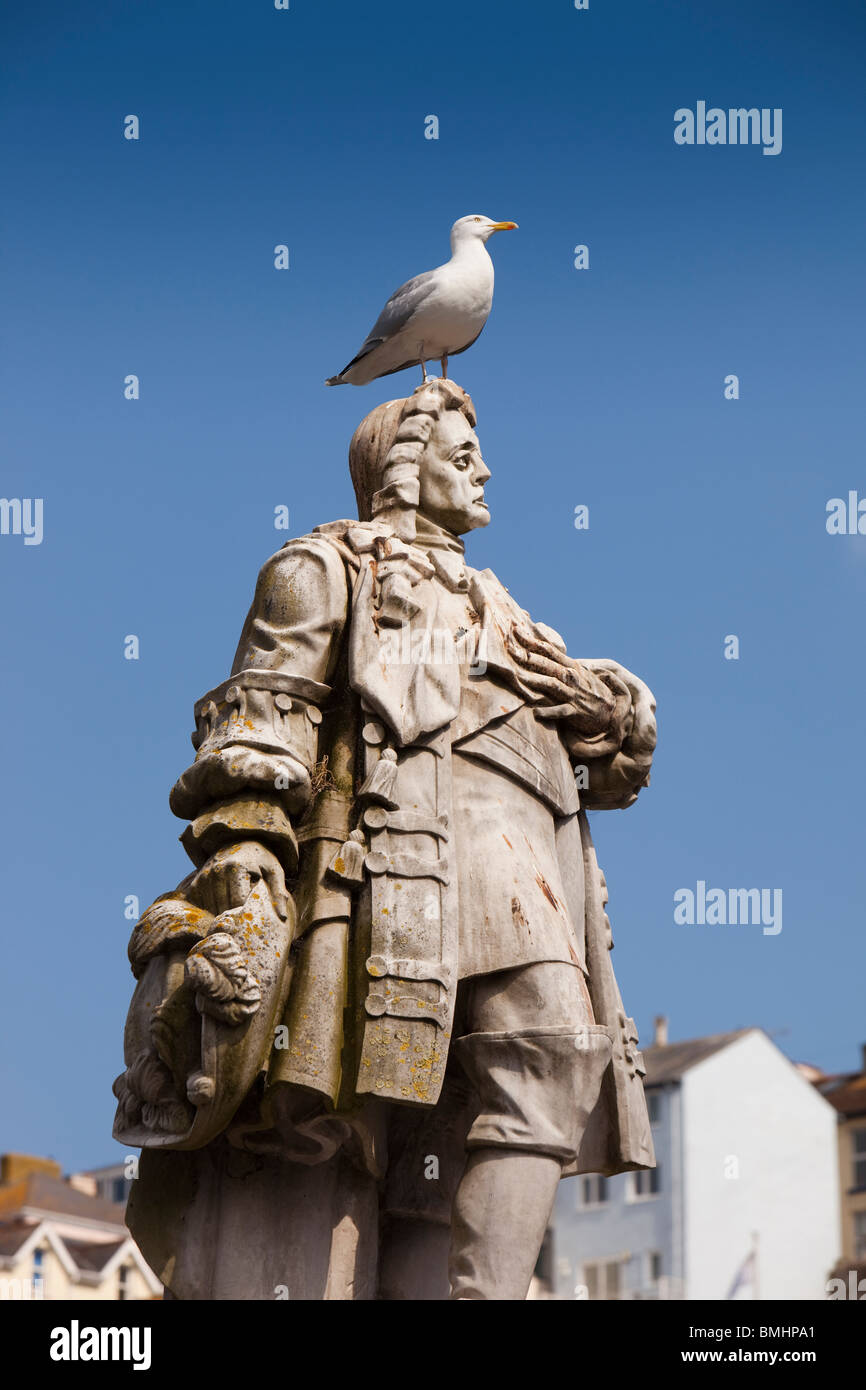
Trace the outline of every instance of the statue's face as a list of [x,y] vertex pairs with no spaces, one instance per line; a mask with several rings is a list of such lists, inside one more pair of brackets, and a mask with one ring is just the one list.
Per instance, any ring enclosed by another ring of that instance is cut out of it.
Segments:
[[420,492],[419,511],[430,520],[458,535],[487,525],[491,515],[484,501],[484,483],[492,475],[482,460],[478,439],[462,412],[456,409],[445,410],[436,423],[421,460],[419,474]]

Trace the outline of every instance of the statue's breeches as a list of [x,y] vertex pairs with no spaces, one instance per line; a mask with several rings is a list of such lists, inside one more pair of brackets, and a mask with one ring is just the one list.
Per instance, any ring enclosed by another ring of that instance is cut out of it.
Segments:
[[[595,1024],[581,970],[559,962],[543,962],[466,980],[459,986],[455,1032],[442,1097],[427,1118],[401,1108],[392,1116],[389,1140],[390,1157],[385,1206],[390,1212],[449,1222],[453,1198],[464,1169],[468,1150],[493,1147],[551,1156],[563,1164],[575,1161],[589,1114],[597,1102],[613,1044],[607,1028]],[[431,1180],[430,1159],[435,1158],[436,1180]]]
[[582,974],[577,968],[550,961],[470,982],[471,996],[466,1016],[471,1028],[453,1044],[455,1057],[478,1095],[478,1109],[465,1141],[468,1149],[491,1146],[526,1149],[570,1162],[575,1158],[588,1116],[599,1096],[603,1073],[611,1058],[611,1038],[606,1029],[595,1024]]

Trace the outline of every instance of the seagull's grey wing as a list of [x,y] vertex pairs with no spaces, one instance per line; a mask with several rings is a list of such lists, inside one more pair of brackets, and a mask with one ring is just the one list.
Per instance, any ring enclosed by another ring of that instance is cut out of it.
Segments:
[[367,342],[375,339],[380,341],[392,336],[402,330],[436,286],[437,278],[437,271],[428,271],[412,278],[398,289],[386,303],[368,337]]
[[[436,287],[437,270],[422,273],[406,282],[389,299],[383,308],[376,322],[358,352],[336,377],[328,379],[326,385],[338,384],[340,379],[364,358],[390,338],[396,336],[410,321],[427,298]],[[415,363],[408,362],[381,375],[391,374]]]
[[419,307],[435,288],[436,271],[428,271],[410,279],[393,294],[383,308],[375,324],[356,355],[344,369],[342,375],[383,342],[399,333],[416,313]]

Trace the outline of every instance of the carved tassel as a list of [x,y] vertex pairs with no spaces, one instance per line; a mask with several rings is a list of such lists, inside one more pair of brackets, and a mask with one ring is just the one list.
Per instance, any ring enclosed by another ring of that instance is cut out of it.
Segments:
[[361,799],[380,805],[392,810],[397,809],[398,804],[393,798],[397,772],[397,754],[392,748],[385,748],[357,795]]
[[364,879],[364,861],[366,850],[365,836],[361,830],[353,830],[346,841],[335,853],[328,866],[328,872],[340,881],[352,884],[362,883]]

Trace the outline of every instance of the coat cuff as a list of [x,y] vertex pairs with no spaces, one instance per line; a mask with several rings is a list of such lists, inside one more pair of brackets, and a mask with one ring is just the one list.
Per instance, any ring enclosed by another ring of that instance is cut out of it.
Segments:
[[180,840],[193,863],[199,869],[220,848],[244,839],[258,840],[272,851],[280,861],[287,878],[295,877],[298,866],[298,852],[297,839],[288,817],[276,797],[241,796],[215,805],[200,813],[181,835]]

